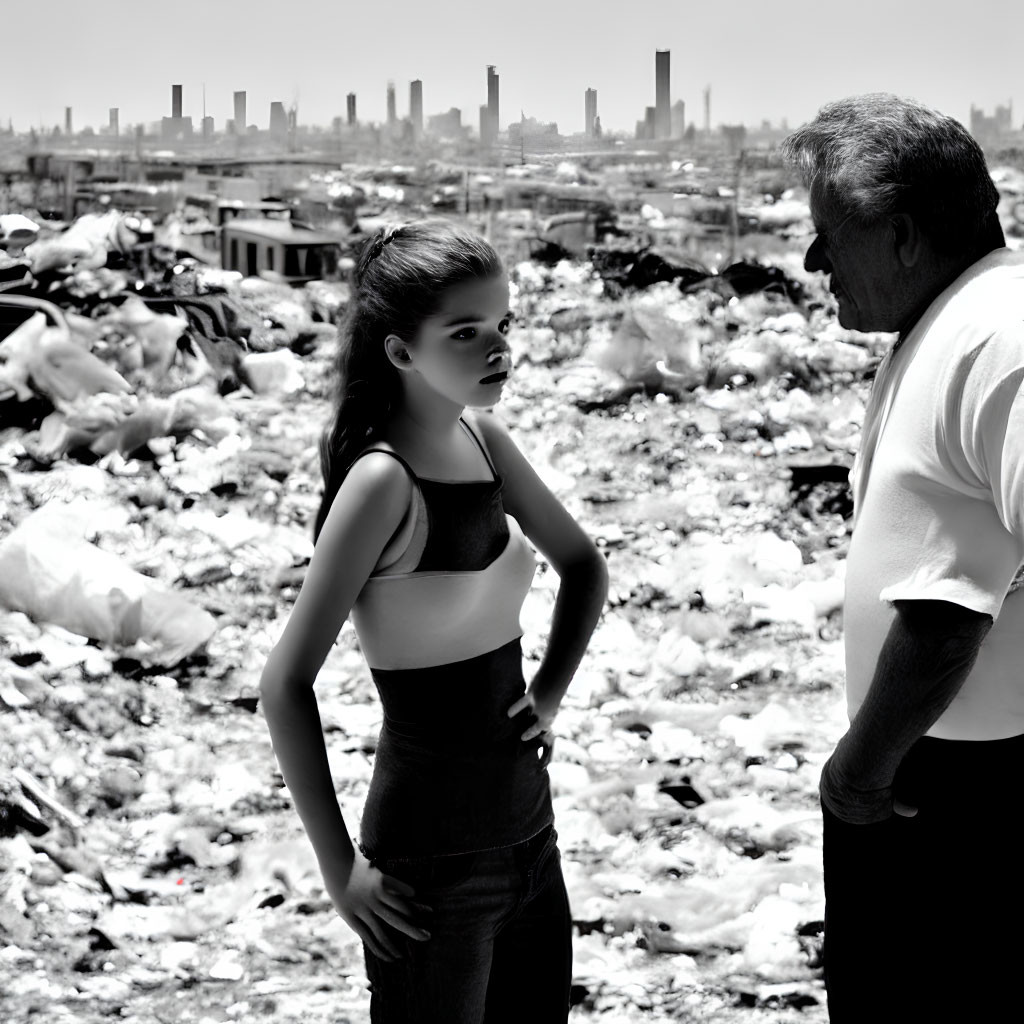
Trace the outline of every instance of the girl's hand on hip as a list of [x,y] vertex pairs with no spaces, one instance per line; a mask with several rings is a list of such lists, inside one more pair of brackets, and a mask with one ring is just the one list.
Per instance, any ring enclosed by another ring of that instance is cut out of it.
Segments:
[[[524,711],[530,711],[533,721],[521,736],[522,741],[528,741],[550,733],[560,702],[550,702],[536,696],[529,688],[526,693],[513,704],[507,711],[507,717],[512,718]],[[550,735],[545,735],[545,742],[550,741]]]
[[415,894],[411,886],[392,876],[385,874],[371,864],[355,845],[352,863],[346,877],[343,864],[337,865],[337,870],[324,870],[325,887],[338,913],[375,956],[386,961],[401,959],[401,945],[391,930],[399,932],[416,941],[426,941],[431,935],[417,923],[417,910],[427,909],[411,902]]

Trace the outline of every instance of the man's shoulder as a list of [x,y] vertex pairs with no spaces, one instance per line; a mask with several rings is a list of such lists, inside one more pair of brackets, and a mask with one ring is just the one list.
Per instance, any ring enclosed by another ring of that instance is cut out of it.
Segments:
[[1024,251],[1001,249],[989,254],[965,272],[938,301],[935,313],[925,327],[926,342],[935,357],[956,360],[973,359],[980,346],[993,342],[1008,347],[1007,355],[1014,357],[1024,336]]
[[998,325],[1007,321],[1014,322],[1024,314],[1024,250],[1019,251],[1003,248],[989,253],[963,275],[960,282],[954,283],[953,290],[959,312],[981,321]]

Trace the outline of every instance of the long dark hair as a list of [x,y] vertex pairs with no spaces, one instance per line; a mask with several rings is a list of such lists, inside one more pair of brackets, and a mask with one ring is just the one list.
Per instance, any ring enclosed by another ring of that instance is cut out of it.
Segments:
[[400,376],[385,354],[384,339],[392,333],[409,343],[424,320],[437,312],[445,289],[463,281],[491,277],[503,271],[500,258],[490,244],[469,229],[447,220],[431,219],[381,229],[361,246],[352,276],[352,298],[340,325],[335,412],[320,441],[320,457],[324,483],[323,497],[314,524],[314,543],[319,535],[333,501],[355,457],[374,439],[401,398]]

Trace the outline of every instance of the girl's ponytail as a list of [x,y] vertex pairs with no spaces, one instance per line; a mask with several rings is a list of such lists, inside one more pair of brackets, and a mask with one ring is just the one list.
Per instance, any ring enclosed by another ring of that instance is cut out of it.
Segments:
[[386,358],[383,343],[374,346],[359,336],[366,328],[358,304],[354,303],[342,325],[342,339],[338,363],[339,379],[335,413],[330,424],[320,437],[319,448],[320,465],[324,483],[324,491],[314,524],[313,539],[316,543],[332,503],[353,461],[381,430],[397,398],[399,386],[397,372]]

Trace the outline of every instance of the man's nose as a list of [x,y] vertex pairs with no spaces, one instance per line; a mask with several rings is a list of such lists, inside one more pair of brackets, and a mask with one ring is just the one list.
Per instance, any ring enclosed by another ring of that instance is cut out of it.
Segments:
[[827,273],[831,271],[831,265],[827,257],[821,236],[817,235],[808,248],[804,261],[804,269],[808,272],[818,272]]

